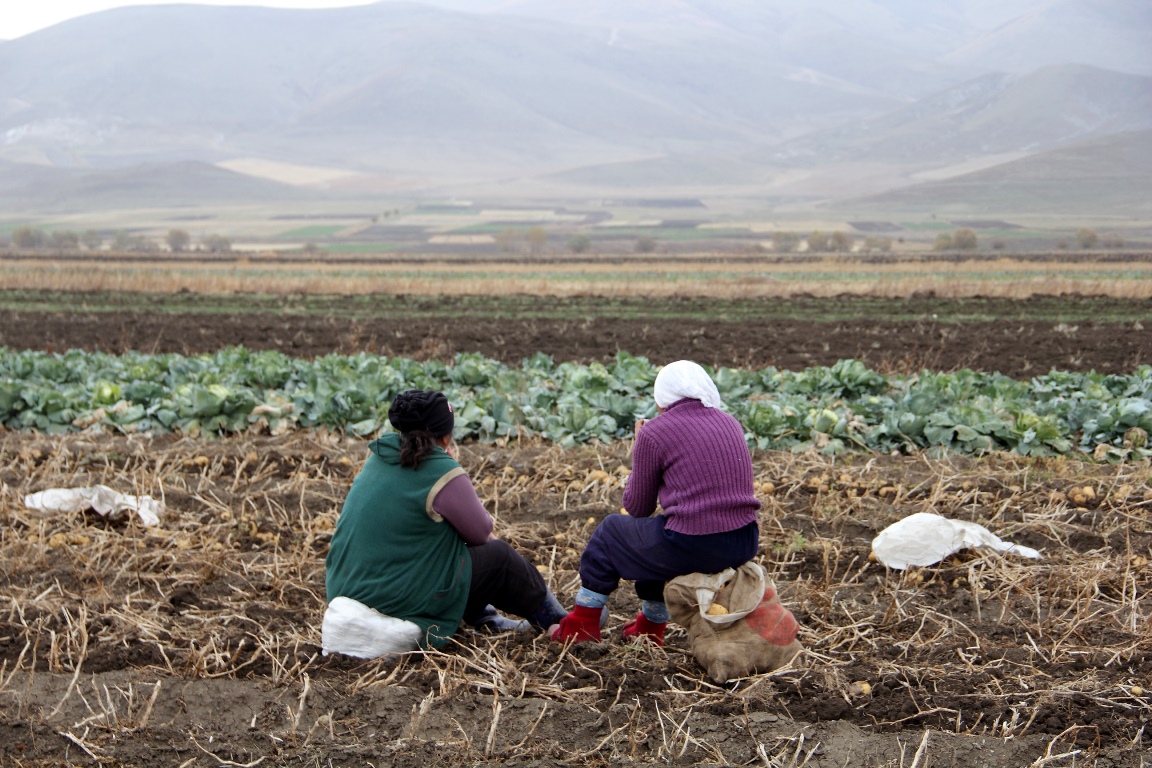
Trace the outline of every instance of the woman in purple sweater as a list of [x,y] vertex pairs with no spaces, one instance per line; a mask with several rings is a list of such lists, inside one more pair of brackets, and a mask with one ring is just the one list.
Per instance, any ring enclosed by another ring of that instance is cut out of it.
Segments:
[[[701,366],[691,361],[679,361],[664,367],[655,380],[654,396],[660,415],[648,422],[638,421],[630,476],[622,500],[628,515],[610,515],[597,527],[580,559],[581,586],[572,611],[551,631],[552,639],[562,642],[599,641],[601,612],[621,579],[633,581],[643,609],[622,631],[624,639],[639,638],[661,645],[669,616],[663,595],[665,581],[690,573],[715,573],[742,565],[756,555],[759,543],[758,512],[762,505],[755,496],[752,461],[741,423],[718,407],[722,404],[716,386]],[[659,503],[663,514],[654,514]]]

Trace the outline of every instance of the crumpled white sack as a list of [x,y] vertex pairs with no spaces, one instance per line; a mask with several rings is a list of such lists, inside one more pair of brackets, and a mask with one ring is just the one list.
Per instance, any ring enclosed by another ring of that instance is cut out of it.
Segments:
[[393,653],[399,653],[417,650],[422,633],[419,626],[409,621],[385,615],[351,598],[338,596],[329,603],[322,620],[322,649],[324,654],[338,653],[359,658],[375,658]]
[[124,511],[135,512],[145,526],[154,526],[159,524],[159,516],[164,512],[164,504],[150,496],[133,496],[120,493],[106,486],[99,485],[84,488],[50,489],[25,496],[24,503],[26,507],[36,511],[54,513],[73,513],[91,508],[103,516]]
[[1037,550],[1001,540],[981,525],[972,522],[951,520],[932,513],[915,513],[884,529],[872,542],[872,549],[879,561],[887,567],[903,570],[911,566],[925,566],[937,563],[954,553],[966,548],[989,547],[1001,552],[1010,552],[1034,559],[1042,557]]

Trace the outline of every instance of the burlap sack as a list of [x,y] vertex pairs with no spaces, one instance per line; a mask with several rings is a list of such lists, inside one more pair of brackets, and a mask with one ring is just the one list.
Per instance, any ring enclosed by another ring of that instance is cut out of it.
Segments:
[[737,569],[729,569],[717,574],[691,574],[675,578],[665,585],[665,599],[672,619],[688,629],[689,649],[712,680],[719,682],[775,670],[789,662],[803,648],[796,639],[798,627],[795,617],[781,604],[773,584],[761,566],[750,562]]

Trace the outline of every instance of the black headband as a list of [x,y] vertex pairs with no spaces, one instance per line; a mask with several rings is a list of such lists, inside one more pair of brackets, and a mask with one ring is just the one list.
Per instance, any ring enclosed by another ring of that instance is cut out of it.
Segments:
[[396,396],[389,409],[388,419],[399,432],[426,431],[434,437],[440,437],[453,432],[454,420],[452,408],[444,394],[432,391],[408,390]]

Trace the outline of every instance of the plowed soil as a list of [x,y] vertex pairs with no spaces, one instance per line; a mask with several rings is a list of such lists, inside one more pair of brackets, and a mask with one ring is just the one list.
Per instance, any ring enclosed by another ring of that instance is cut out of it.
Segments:
[[[449,358],[459,352],[476,352],[514,365],[540,351],[559,360],[609,360],[619,351],[645,356],[659,364],[688,357],[704,364],[799,369],[854,357],[881,371],[950,370],[968,368],[1027,378],[1051,370],[1129,372],[1139,364],[1152,362],[1152,334],[1140,320],[1118,321],[1105,315],[1117,302],[1069,298],[1027,301],[937,302],[930,300],[862,304],[857,300],[797,300],[739,304],[737,319],[723,302],[715,304],[715,316],[707,317],[708,304],[658,300],[628,310],[559,299],[539,299],[537,308],[508,313],[506,305],[461,307],[459,299],[412,300],[408,306],[392,304],[375,313],[360,300],[330,300],[320,313],[271,312],[256,302],[246,311],[224,313],[207,306],[196,311],[151,308],[48,312],[26,309],[0,309],[0,346],[21,349],[175,352],[187,354],[210,352],[235,343],[253,349],[274,349],[300,357],[364,351],[400,356]],[[1152,319],[1152,303],[1136,302],[1126,305],[1126,315]],[[1060,320],[1061,310],[1074,320]]]

